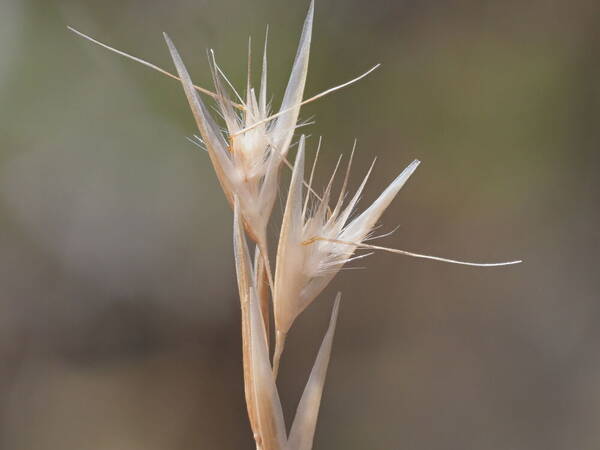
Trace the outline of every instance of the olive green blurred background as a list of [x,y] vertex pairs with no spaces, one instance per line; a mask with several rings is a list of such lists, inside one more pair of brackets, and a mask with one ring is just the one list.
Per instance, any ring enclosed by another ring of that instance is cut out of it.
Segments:
[[[481,261],[526,260],[520,267],[477,269],[378,253],[360,262],[366,270],[344,271],[300,320],[290,336],[279,382],[288,425],[326,326],[334,292],[343,291],[343,301],[314,449],[499,450],[600,449],[600,226],[598,176],[600,168],[600,4],[594,0],[550,1],[318,0],[306,95],[312,95],[381,63],[381,68],[359,84],[305,107],[301,117],[318,121],[308,128],[311,155],[318,135],[325,136],[318,176],[323,183],[340,153],[348,154],[355,137],[360,141],[351,183],[356,186],[373,157],[379,157],[363,206],[415,157],[424,162],[384,216],[381,232],[400,229],[379,244],[436,255]],[[308,2],[267,0],[0,0],[0,448],[8,450],[167,450],[252,448],[241,384],[239,315],[232,260],[231,215],[205,154],[184,139],[196,132],[180,84],[79,38],[66,30],[67,24],[171,70],[161,31],[171,34],[198,84],[210,85],[206,50],[213,47],[222,66],[239,87],[245,82],[247,36],[252,34],[256,56],[260,54],[266,24],[270,24],[270,88],[276,106],[281,98]]]

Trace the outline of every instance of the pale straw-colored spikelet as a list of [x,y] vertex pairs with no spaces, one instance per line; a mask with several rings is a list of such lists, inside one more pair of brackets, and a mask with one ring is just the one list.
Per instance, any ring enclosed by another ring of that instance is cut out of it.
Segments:
[[[370,235],[380,217],[419,164],[418,160],[413,161],[363,213],[351,220],[352,214],[369,177],[372,167],[347,205],[343,206],[351,163],[349,162],[344,182],[333,210],[328,205],[335,173],[332,177],[323,195],[312,208],[308,208],[308,195],[304,199],[302,194],[304,175],[305,139],[303,135],[300,139],[280,233],[277,255],[277,264],[273,297],[276,333],[276,345],[274,363],[276,373],[286,336],[296,318],[321,292],[346,263],[357,257],[352,256],[358,245]],[[331,242],[335,240],[352,240],[355,245],[348,245]]]
[[[305,179],[306,138],[301,135],[294,163],[289,163],[288,154],[298,121],[301,106],[350,85],[366,76],[380,65],[375,66],[359,77],[303,100],[308,65],[314,9],[312,1],[303,26],[297,51],[282,102],[278,111],[272,115],[267,99],[267,46],[265,42],[259,92],[252,88],[250,54],[245,99],[240,96],[217,64],[214,53],[209,51],[209,62],[214,84],[214,92],[194,84],[178,51],[168,35],[164,36],[176,69],[175,75],[149,62],[115,49],[71,28],[77,34],[110,50],[180,81],[198,128],[200,144],[206,149],[224,193],[233,210],[233,231],[234,253],[241,312],[243,373],[247,411],[257,450],[308,450],[312,448],[322,394],[331,353],[341,294],[336,296],[328,329],[324,336],[288,434],[276,382],[279,365],[287,335],[296,319],[318,296],[346,264],[369,254],[354,255],[359,249],[380,250],[452,263],[480,266],[493,266],[513,264],[521,261],[487,264],[465,262],[368,244],[380,218],[420,163],[417,159],[409,164],[371,204],[356,214],[358,203],[373,169],[372,164],[355,193],[346,199],[353,149],[337,200],[330,205],[338,163],[322,195],[318,195],[312,187],[317,155],[314,160],[308,183]],[[274,276],[271,271],[267,241],[267,228],[280,185],[280,170],[283,163],[293,169],[279,235]],[[217,121],[199,94],[211,97],[222,120]],[[271,319],[275,325],[275,344],[271,345]],[[250,254],[247,237],[255,243],[254,256]]]
[[[286,334],[297,315],[301,312],[315,299],[342,267],[351,259],[356,247],[370,234],[385,210],[419,164],[418,160],[413,161],[363,213],[352,219],[351,218],[371,171],[369,170],[362,183],[346,206],[342,206],[346,191],[346,182],[341,190],[333,210],[329,206],[328,201],[331,195],[333,176],[323,195],[312,208],[308,208],[308,202],[302,194],[304,170],[305,139],[303,135],[300,140],[282,224],[278,248],[274,298],[276,330]],[[334,243],[329,240],[354,241],[355,246]]]
[[[264,123],[239,136],[233,136],[238,131],[268,117],[266,86],[266,58],[264,63],[260,92],[258,101],[254,90],[248,85],[246,102],[242,102],[244,111],[239,112],[233,105],[223,84],[226,80],[217,65],[212,54],[212,69],[219,109],[224,119],[227,129],[226,136],[221,131],[194,87],[188,72],[179,54],[170,38],[165,33],[165,38],[202,138],[227,198],[232,204],[234,195],[239,199],[241,213],[247,231],[259,246],[264,257],[268,257],[266,230],[278,189],[278,173],[282,162],[286,156],[296,125],[300,107],[295,108],[282,115],[273,123]],[[282,106],[282,111],[294,104],[299,104],[302,99],[307,70],[312,22],[312,6],[305,23],[300,44]]]

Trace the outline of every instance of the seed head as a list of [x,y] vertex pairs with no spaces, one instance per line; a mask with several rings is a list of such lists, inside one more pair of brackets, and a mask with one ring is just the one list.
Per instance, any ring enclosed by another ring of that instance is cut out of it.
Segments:
[[[334,208],[330,210],[329,203],[335,171],[323,195],[309,212],[307,197],[303,202],[303,194],[305,138],[301,136],[289,190],[279,241],[274,296],[275,323],[278,332],[286,334],[295,319],[319,294],[346,263],[352,260],[366,255],[352,257],[357,248],[372,232],[378,220],[419,164],[418,160],[413,161],[383,192],[368,208],[355,218],[351,218],[373,167],[368,172],[363,181],[349,202],[344,206],[344,199],[351,162],[349,163],[344,183]],[[335,241],[352,241],[351,245]]]
[[[303,27],[298,49],[278,117],[269,121],[269,108],[267,102],[267,72],[266,41],[259,96],[252,87],[249,74],[245,101],[237,93],[215,61],[214,52],[209,52],[218,110],[226,125],[226,130],[222,131],[201,99],[181,58],[171,39],[165,33],[165,38],[198,127],[202,141],[208,152],[221,185],[232,207],[234,196],[239,199],[241,215],[248,233],[266,256],[266,229],[277,193],[279,169],[287,154],[296,127],[307,74],[314,8],[312,2]],[[230,97],[227,86],[231,88],[240,103],[235,103]]]

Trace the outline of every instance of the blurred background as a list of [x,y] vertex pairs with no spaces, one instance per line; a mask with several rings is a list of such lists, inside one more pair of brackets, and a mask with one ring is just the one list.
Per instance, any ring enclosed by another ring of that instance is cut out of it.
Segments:
[[[366,205],[415,157],[424,162],[383,217],[381,232],[399,229],[378,244],[453,258],[484,261],[525,260],[524,265],[482,270],[378,253],[359,263],[367,269],[342,272],[326,292],[301,317],[290,336],[279,383],[288,425],[312,364],[337,290],[344,294],[314,449],[509,450],[600,449],[600,280],[596,258],[600,251],[599,171],[600,167],[600,4],[594,0],[551,1],[318,0],[306,97],[352,78],[378,62],[384,66],[360,83],[303,108],[302,118],[318,121],[308,129],[311,155],[319,135],[325,136],[318,176],[323,184],[340,153],[348,154],[355,136],[359,143],[351,183],[355,188],[373,157],[379,158],[362,205]],[[205,50],[213,47],[223,68],[237,86],[245,86],[247,36],[252,35],[256,55],[261,54],[265,25],[270,24],[270,89],[276,106],[285,87],[308,1],[249,0],[0,0],[0,448],[8,450],[165,450],[253,448],[243,401],[238,303],[232,257],[231,214],[205,154],[184,139],[196,131],[179,83],[81,39],[65,29],[69,24],[103,41],[173,70],[161,33],[169,31],[199,85],[211,85]],[[275,239],[281,207],[278,203],[271,233]]]

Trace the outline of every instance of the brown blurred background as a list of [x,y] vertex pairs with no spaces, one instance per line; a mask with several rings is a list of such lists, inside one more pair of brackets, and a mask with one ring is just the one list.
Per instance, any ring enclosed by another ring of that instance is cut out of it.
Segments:
[[[339,153],[348,153],[355,137],[360,141],[352,181],[355,187],[373,156],[379,157],[363,207],[414,157],[424,162],[383,218],[382,232],[401,227],[379,244],[443,256],[486,261],[525,259],[520,267],[477,269],[378,253],[361,262],[366,270],[344,272],[298,322],[283,360],[280,387],[289,424],[328,319],[334,291],[343,290],[343,302],[314,449],[499,450],[600,449],[600,280],[596,258],[600,251],[599,181],[600,159],[600,4],[594,0],[550,1],[318,0],[307,96],[347,80],[379,62],[384,66],[361,83],[304,108],[302,117],[318,120],[310,129],[312,152],[318,135],[326,137],[318,177],[326,179]],[[82,40],[66,30],[67,24],[169,69],[173,68],[160,33],[169,31],[199,84],[210,85],[205,49],[213,47],[222,66],[238,86],[244,86],[247,37],[253,35],[255,54],[260,55],[266,23],[270,25],[270,86],[276,106],[281,98],[308,1],[254,0],[0,0],[0,448],[8,450],[165,450],[252,448],[241,385],[239,316],[232,259],[231,214],[205,155],[184,139],[195,131],[182,90],[176,82]]]

